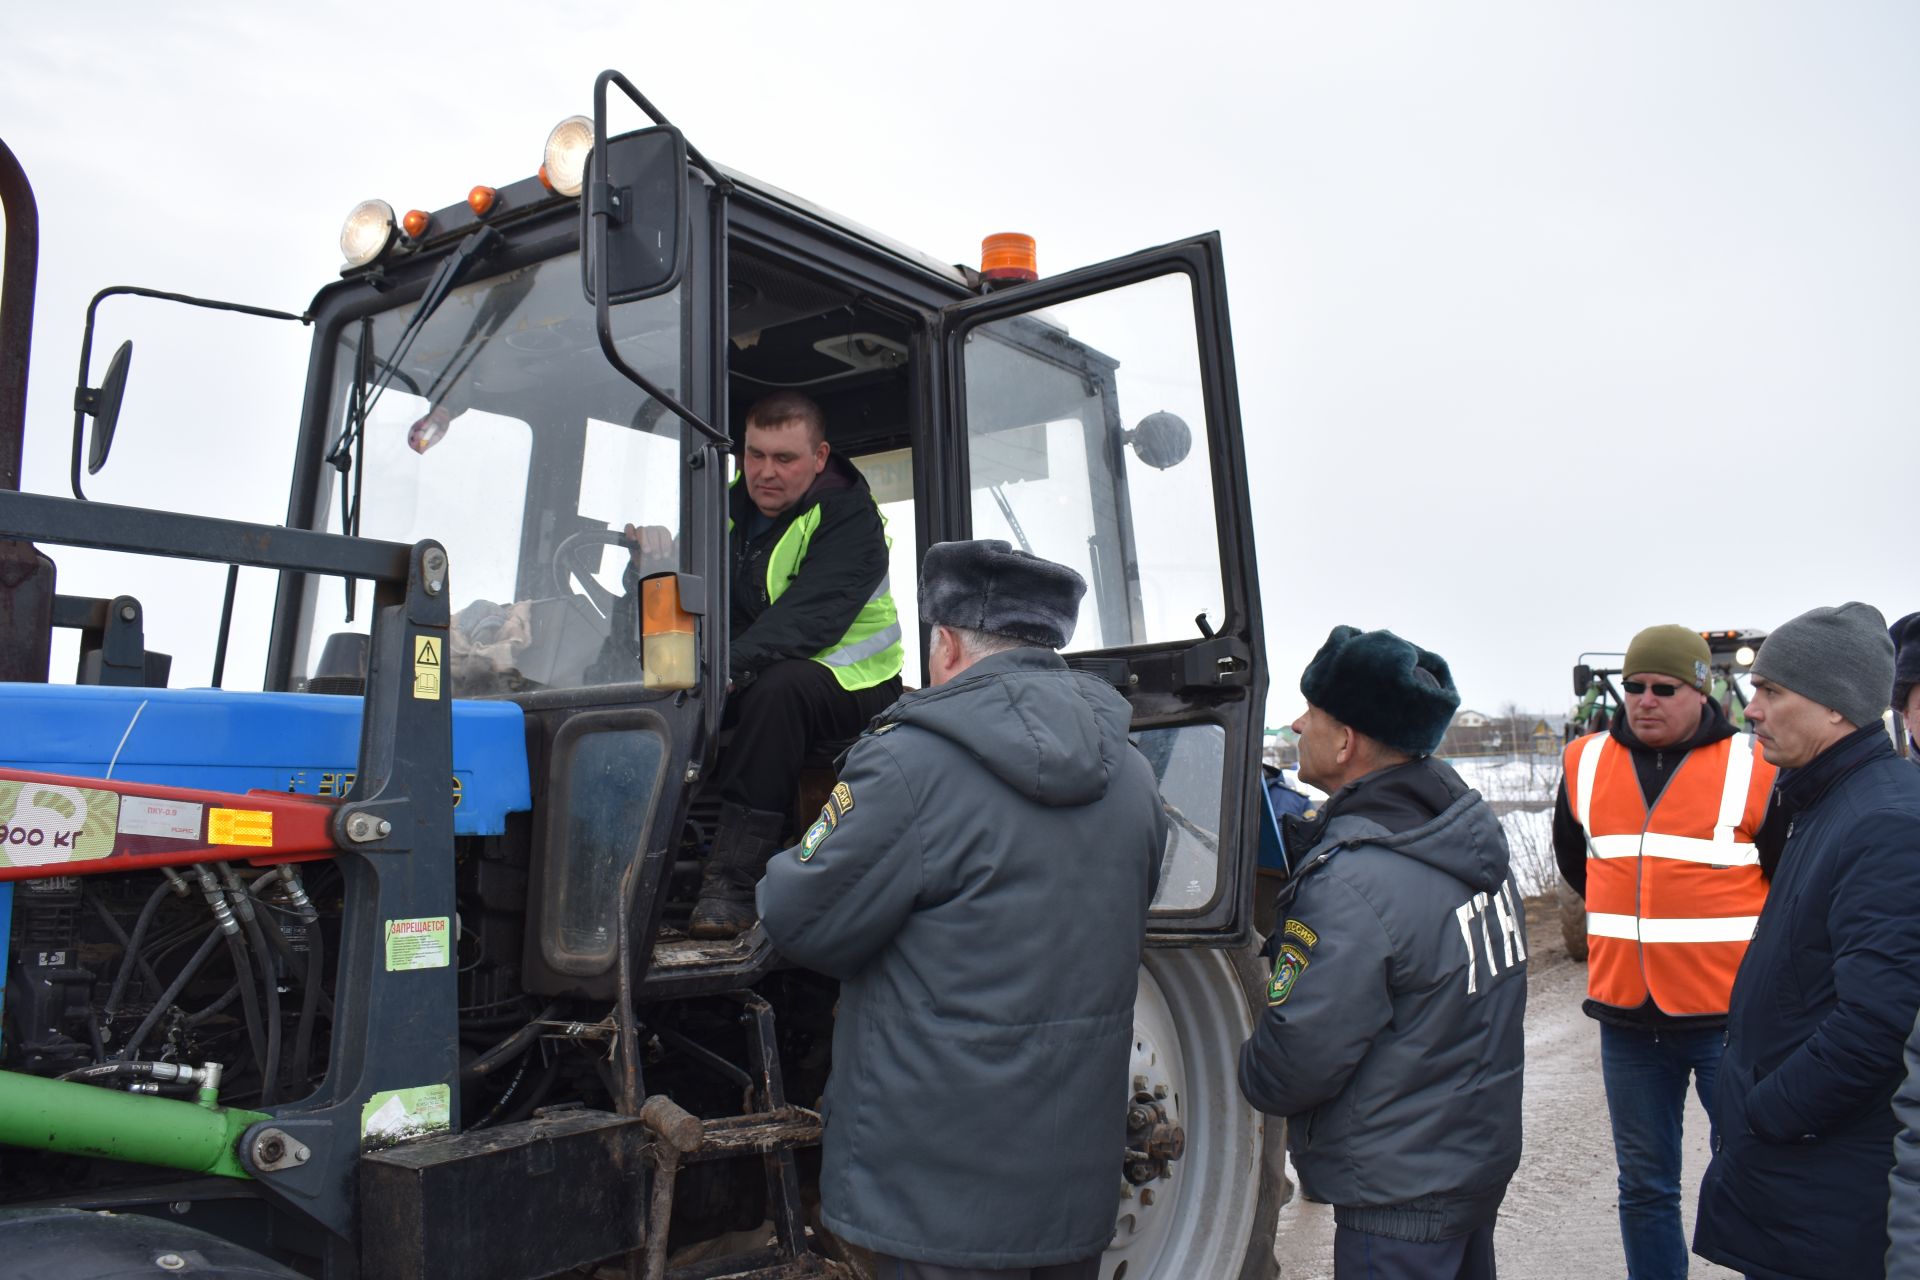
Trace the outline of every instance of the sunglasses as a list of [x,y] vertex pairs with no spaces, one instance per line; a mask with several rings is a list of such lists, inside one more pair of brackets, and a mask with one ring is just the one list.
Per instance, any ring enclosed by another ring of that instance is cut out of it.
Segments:
[[1622,685],[1628,695],[1638,696],[1650,691],[1655,696],[1664,699],[1674,697],[1683,686],[1675,683],[1652,683],[1630,680],[1623,680]]

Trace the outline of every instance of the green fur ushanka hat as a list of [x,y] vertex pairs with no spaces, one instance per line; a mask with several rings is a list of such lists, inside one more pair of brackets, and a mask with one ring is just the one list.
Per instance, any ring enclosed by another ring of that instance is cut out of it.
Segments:
[[1439,745],[1460,702],[1445,659],[1384,630],[1363,632],[1353,626],[1336,626],[1301,676],[1300,689],[1309,702],[1347,726],[1395,750],[1414,756],[1429,756]]

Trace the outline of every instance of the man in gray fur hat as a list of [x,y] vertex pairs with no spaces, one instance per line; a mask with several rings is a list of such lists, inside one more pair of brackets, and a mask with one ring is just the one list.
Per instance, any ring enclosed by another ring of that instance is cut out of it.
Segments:
[[1711,1100],[1714,1154],[1701,1188],[1693,1252],[1754,1277],[1879,1276],[1888,1255],[1888,1177],[1894,1165],[1894,1094],[1905,1074],[1901,1048],[1920,1008],[1920,774],[1897,757],[1882,721],[1895,675],[1894,648],[1879,610],[1853,602],[1806,612],[1771,632],[1752,667],[1754,695],[1746,714],[1767,760],[1781,768],[1768,827],[1784,827],[1785,841],[1771,887],[1732,991],[1725,1049]]
[[[1128,743],[1130,705],[1102,680],[1069,669],[1056,651],[1070,639],[1086,584],[1072,570],[993,541],[936,544],[922,566],[920,614],[932,627],[929,688],[905,695],[879,716],[848,753],[839,784],[799,846],[775,856],[757,893],[764,929],[786,957],[842,981],[824,1115],[822,1218],[839,1237],[878,1253],[887,1280],[1092,1280],[1115,1227],[1126,1124],[1127,1073],[1141,944],[1169,828],[1150,764]],[[1007,1161],[979,1139],[984,1128],[1034,1137],[1019,1159]]]

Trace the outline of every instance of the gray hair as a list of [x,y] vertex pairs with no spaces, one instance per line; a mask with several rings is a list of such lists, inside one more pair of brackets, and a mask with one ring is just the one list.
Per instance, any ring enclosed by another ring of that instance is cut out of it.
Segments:
[[1046,647],[1020,638],[992,632],[939,624],[946,627],[953,634],[962,656],[969,661],[975,661],[997,653],[1017,648],[1028,647],[1042,648]]

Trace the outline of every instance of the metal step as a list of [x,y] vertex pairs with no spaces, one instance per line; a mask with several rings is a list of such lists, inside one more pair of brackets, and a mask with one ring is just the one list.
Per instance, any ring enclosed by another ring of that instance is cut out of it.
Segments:
[[774,967],[779,958],[764,930],[758,923],[734,939],[713,940],[693,939],[670,927],[662,926],[655,941],[648,970],[636,992],[636,999],[643,1001],[745,989]]
[[769,1248],[748,1253],[672,1269],[665,1273],[665,1280],[821,1280],[853,1280],[855,1273],[845,1265],[816,1254],[807,1254],[796,1260],[782,1261],[779,1249]]
[[822,1134],[822,1122],[818,1113],[803,1107],[791,1105],[774,1111],[703,1120],[701,1145],[682,1159],[689,1163],[748,1155],[760,1155],[818,1145]]

